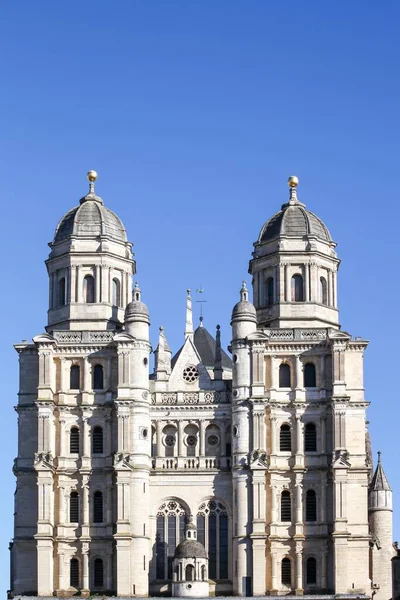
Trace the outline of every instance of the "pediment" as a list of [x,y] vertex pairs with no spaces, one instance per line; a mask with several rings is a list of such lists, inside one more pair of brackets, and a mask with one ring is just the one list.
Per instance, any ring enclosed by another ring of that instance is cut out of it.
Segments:
[[266,333],[262,331],[257,331],[247,336],[247,340],[250,341],[269,341],[270,337],[269,334]]
[[268,464],[268,459],[266,451],[262,450],[256,450],[251,453],[250,458],[250,468],[254,470],[260,469],[263,470],[267,469],[269,465]]
[[349,457],[348,452],[344,451],[338,451],[333,453],[332,462],[332,468],[338,469],[342,468],[346,468],[347,469],[351,467],[351,465],[348,459]]
[[125,331],[122,331],[122,332],[115,334],[113,338],[113,341],[118,343],[119,342],[130,342],[135,340],[136,338],[130,334]]
[[[192,339],[187,337],[183,346],[179,352],[171,372],[171,375],[169,379],[169,386],[170,390],[177,389],[186,389],[196,391],[200,389],[209,388],[211,384],[211,380]],[[184,370],[191,367],[196,367],[198,371],[199,375],[198,379],[191,382],[186,381],[184,377]]]

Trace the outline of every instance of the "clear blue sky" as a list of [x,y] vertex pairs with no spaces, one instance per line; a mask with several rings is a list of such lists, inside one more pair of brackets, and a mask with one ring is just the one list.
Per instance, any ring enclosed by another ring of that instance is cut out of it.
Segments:
[[3,493],[0,498],[0,588],[8,588],[8,542],[12,535],[14,479],[10,469],[17,452],[15,412],[18,387],[18,360],[11,344],[44,331],[49,290],[44,263],[57,220],[87,192],[86,171],[92,168],[99,172],[97,191],[122,219],[136,250],[138,279],[151,314],[153,345],[161,323],[174,351],[183,339],[185,289],[205,288],[205,322],[211,333],[220,322],[225,347],[230,341],[229,320],[260,227],[287,200],[286,178],[293,173],[300,177],[299,198],[330,227],[342,262],[339,274],[339,303],[343,329],[371,340],[366,355],[366,392],[374,453],[382,449],[384,465],[395,494],[395,539],[400,538],[400,471],[397,465],[399,426],[398,391],[399,285],[398,281],[399,173],[399,37],[400,5],[396,0],[378,3],[358,1],[179,0],[34,2],[26,1],[3,3],[0,12],[1,95],[0,100],[0,165],[2,281],[1,289],[3,396],[1,449]]

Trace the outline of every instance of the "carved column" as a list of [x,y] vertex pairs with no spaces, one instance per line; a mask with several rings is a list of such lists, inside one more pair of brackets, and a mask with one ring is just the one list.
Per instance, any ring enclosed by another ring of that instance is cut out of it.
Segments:
[[285,298],[285,264],[280,262],[279,267],[279,302],[284,302]]
[[306,302],[310,301],[310,268],[309,264],[305,264],[304,267],[304,290],[305,294],[304,295],[304,299]]
[[157,457],[162,456],[162,434],[163,422],[159,420],[156,423],[156,455]]
[[83,586],[83,590],[88,591],[89,589],[89,566],[88,551],[87,544],[84,544],[84,548],[82,548],[82,554],[83,578],[82,582]]
[[87,357],[85,357],[83,363],[83,391],[88,393],[91,389],[91,365]]
[[336,309],[338,305],[337,300],[337,272],[335,271],[333,271],[333,275],[332,279],[333,285],[333,305]]
[[316,263],[310,263],[310,298],[311,302],[318,302],[318,289],[319,289],[317,284],[318,272],[318,268]]
[[303,427],[302,418],[302,414],[296,414],[295,418],[296,420],[296,453],[299,455],[303,455],[304,453]]
[[330,270],[328,270],[328,305],[332,307],[333,305],[333,284],[332,271]]
[[53,298],[54,292],[53,294],[54,284],[54,275],[52,272],[49,277],[49,307],[51,310],[54,306],[53,304],[54,300]]
[[111,590],[113,588],[112,581],[112,555],[109,551],[107,554],[107,567],[106,576],[107,590]]
[[91,454],[90,441],[90,427],[88,421],[91,415],[92,414],[86,411],[82,413],[83,429],[83,456],[88,458]]
[[108,265],[101,264],[101,302],[103,303],[107,303],[108,301],[108,292],[107,288],[108,280],[108,275],[109,269]]
[[182,456],[181,457],[185,455],[184,446],[184,423],[181,419],[178,422],[178,456]]
[[76,267],[77,266],[73,265],[70,268],[70,284],[68,292],[68,300],[71,304],[76,302]]
[[275,455],[277,451],[276,445],[276,427],[277,417],[275,416],[270,416],[270,420],[271,444],[271,455]]
[[105,420],[106,425],[105,430],[106,430],[105,451],[106,455],[109,456],[112,452],[112,447],[111,443],[112,435],[112,426],[111,417],[107,416]]
[[277,374],[276,361],[276,357],[271,355],[270,359],[271,371],[271,389],[273,389],[273,390],[277,389]]
[[285,269],[286,290],[285,298],[287,302],[291,302],[291,280],[290,275],[289,264],[286,264]]
[[271,486],[271,522],[273,523],[277,523],[278,519],[278,501],[277,503],[278,497],[278,491],[275,486]]
[[277,572],[276,574],[277,568],[277,555],[274,551],[271,555],[271,578],[272,590],[278,590],[277,583]]
[[296,375],[296,389],[303,389],[303,364],[301,360],[300,355],[296,355],[295,357]]
[[200,456],[205,456],[205,434],[206,424],[204,419],[201,419],[200,422]]
[[303,595],[303,587],[302,564],[302,543],[297,541],[296,546],[296,595]]
[[96,303],[99,303],[101,301],[100,298],[100,265],[96,265],[95,270],[95,295],[96,293],[95,299]]
[[66,505],[65,488],[61,486],[59,488],[59,524],[63,525],[66,521],[65,509]]
[[82,525],[86,526],[89,525],[89,492],[88,479],[85,475],[82,479],[82,503],[83,507],[82,514]]
[[60,457],[65,457],[65,423],[66,423],[65,419],[61,418],[59,420],[59,439]]
[[106,516],[107,524],[111,524],[112,522],[112,489],[113,489],[111,485],[107,485],[106,491],[107,497],[107,505]]
[[296,474],[296,481],[295,485],[296,491],[296,525],[303,525],[303,497],[302,499],[303,488],[301,480],[301,475]]
[[81,283],[81,265],[76,265],[76,287],[75,292],[76,302],[78,303],[82,303],[83,301],[83,291]]
[[221,453],[220,451],[221,456],[225,456],[226,454],[226,436],[225,438],[226,425],[225,420],[221,419],[219,423],[220,427],[220,443]]

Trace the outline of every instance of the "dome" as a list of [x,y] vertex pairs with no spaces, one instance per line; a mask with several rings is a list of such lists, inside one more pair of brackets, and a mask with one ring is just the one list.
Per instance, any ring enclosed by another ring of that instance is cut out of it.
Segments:
[[255,322],[257,321],[256,310],[254,306],[250,301],[246,300],[242,300],[235,305],[232,312],[232,320],[236,319],[245,320],[252,320]]
[[61,242],[71,237],[77,237],[90,238],[102,236],[106,236],[114,240],[121,242],[127,242],[127,237],[125,229],[119,217],[112,211],[104,206],[100,197],[90,194],[81,199],[80,204],[69,211],[60,221],[55,232],[53,243]]
[[196,540],[185,539],[176,547],[174,558],[178,559],[183,558],[201,558],[208,559],[207,553],[204,547],[201,543]]
[[144,316],[149,318],[149,313],[148,308],[145,303],[139,300],[135,300],[130,302],[127,306],[125,310],[125,321],[130,321],[135,320]]
[[314,236],[319,239],[326,242],[331,243],[332,239],[329,231],[321,219],[311,212],[307,210],[303,204],[297,201],[296,202],[290,201],[282,206],[281,210],[269,219],[262,227],[258,240],[259,243],[265,243],[273,240],[279,237],[289,237],[302,238],[306,236]]

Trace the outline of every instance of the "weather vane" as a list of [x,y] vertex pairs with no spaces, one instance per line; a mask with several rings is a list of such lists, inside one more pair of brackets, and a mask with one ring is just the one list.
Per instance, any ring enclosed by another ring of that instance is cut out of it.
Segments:
[[[200,323],[202,326],[203,318],[203,304],[207,302],[207,300],[195,300],[197,301],[195,302],[200,304]],[[197,290],[196,288],[196,293],[200,294],[200,295],[204,293],[204,289],[201,284],[200,286]]]

